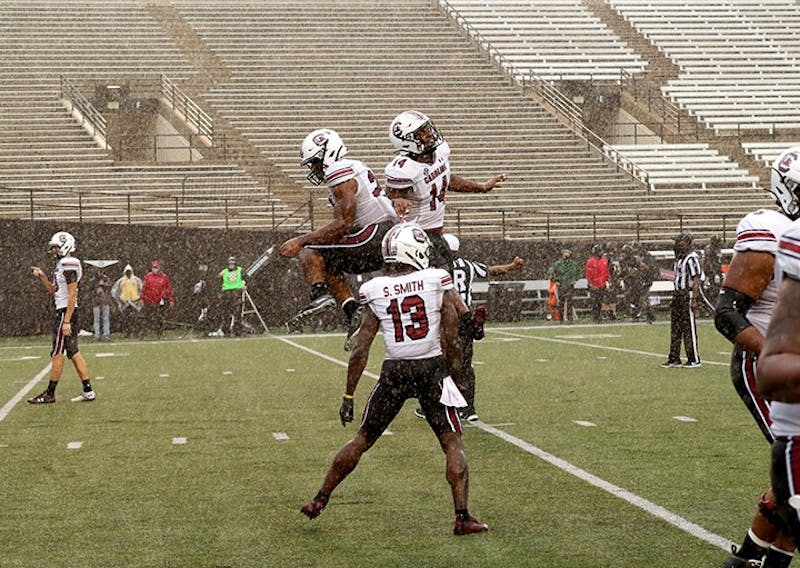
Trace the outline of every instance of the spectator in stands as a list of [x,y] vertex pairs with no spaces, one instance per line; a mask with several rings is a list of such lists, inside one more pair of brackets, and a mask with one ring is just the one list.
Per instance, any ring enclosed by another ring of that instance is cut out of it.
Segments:
[[136,323],[141,307],[141,300],[142,280],[134,275],[132,266],[128,263],[123,270],[123,274],[114,284],[111,290],[111,294],[117,305],[118,311],[121,317],[121,325],[126,337],[129,337]]
[[693,236],[688,233],[681,233],[675,237],[674,242],[675,259],[674,266],[674,289],[671,304],[670,346],[668,360],[660,365],[669,368],[681,366],[680,351],[683,342],[687,360],[683,366],[689,368],[699,367],[701,363],[699,356],[695,315],[700,307],[700,288],[703,277],[702,269],[698,255],[693,248]]
[[599,244],[595,244],[591,250],[591,255],[587,261],[585,267],[584,274],[587,280],[592,309],[592,318],[595,323],[600,323],[602,320],[601,312],[603,304],[606,300],[610,274],[609,270],[608,259],[604,254],[603,247]]
[[307,135],[301,146],[301,165],[309,168],[308,180],[317,186],[324,181],[328,187],[328,198],[333,207],[333,220],[317,230],[285,241],[279,248],[280,255],[289,258],[297,256],[306,279],[311,285],[311,302],[286,323],[290,332],[312,316],[338,303],[347,320],[347,335],[344,348],[349,351],[351,339],[358,327],[359,319],[358,305],[344,275],[368,273],[380,269],[383,263],[380,248],[382,237],[399,220],[392,203],[383,191],[371,169],[362,162],[346,158],[348,150],[338,133],[329,129],[318,129]]
[[[495,265],[490,265],[456,256],[453,262],[453,286],[469,309],[473,307],[473,284],[476,279],[483,279],[508,273],[522,267],[525,263],[521,257],[515,257],[509,264]],[[475,373],[472,363],[474,351],[474,337],[470,334],[459,334],[462,343],[463,361],[461,368],[463,376],[464,396],[468,405],[459,412],[462,419],[470,422],[477,421],[478,417],[475,408]],[[451,252],[455,255],[460,250],[460,240],[453,234],[443,234]],[[418,417],[425,418],[424,413],[420,407],[414,412]]]
[[554,292],[558,299],[558,313],[562,323],[575,320],[575,310],[572,303],[574,295],[574,285],[581,276],[581,268],[577,262],[572,258],[572,253],[570,249],[562,250],[561,258],[552,263],[547,270],[547,278],[556,285]]
[[450,172],[450,146],[427,115],[410,110],[401,113],[390,123],[389,138],[398,154],[385,168],[388,196],[398,203],[397,208],[405,218],[415,221],[423,228],[432,242],[431,265],[451,270],[452,254],[443,237],[444,232],[445,202],[448,191],[471,193],[489,193],[508,177],[504,173],[492,175],[483,183],[474,182]]
[[722,283],[723,277],[721,258],[721,239],[716,236],[712,236],[707,246],[703,249],[702,262],[702,267],[706,277],[703,291],[708,301],[713,305],[716,301]]
[[159,260],[153,260],[151,267],[151,271],[146,274],[143,283],[141,295],[143,316],[146,327],[143,333],[150,329],[154,331],[158,340],[164,333],[166,310],[174,308],[174,300],[172,288],[169,277],[161,269]]
[[[95,341],[110,341],[110,319],[111,297],[110,291],[111,285],[105,274],[101,272],[93,281],[92,307],[93,313],[93,332]],[[102,336],[101,333],[101,321],[102,323]]]
[[237,266],[237,259],[232,255],[227,262],[227,267],[220,272],[221,288],[218,297],[218,302],[220,318],[219,330],[209,333],[210,336],[224,337],[226,328],[231,335],[240,335],[242,326],[242,297],[247,285],[243,278],[241,266]]
[[[779,311],[776,307],[780,283],[776,275],[775,265],[782,262],[782,252],[778,247],[783,235],[792,232],[792,221],[800,215],[796,193],[787,185],[800,183],[800,148],[791,148],[780,155],[773,166],[770,191],[777,199],[781,211],[759,209],[743,217],[738,225],[733,257],[717,298],[715,310],[715,323],[717,330],[733,344],[730,373],[735,390],[769,444],[774,444],[772,406],[754,386],[758,380],[760,387],[765,339],[773,319],[777,319]],[[796,544],[780,530],[782,523],[776,523],[774,515],[775,495],[770,488],[758,498],[756,510],[741,545],[734,548],[723,564],[723,568],[733,568],[763,559],[763,567],[787,566]],[[712,248],[706,255],[712,256],[716,250]]]

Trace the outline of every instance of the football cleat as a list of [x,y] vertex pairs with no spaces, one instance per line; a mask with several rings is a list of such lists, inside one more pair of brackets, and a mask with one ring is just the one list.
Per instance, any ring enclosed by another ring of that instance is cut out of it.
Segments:
[[55,396],[47,391],[44,392],[35,397],[28,399],[28,403],[33,404],[47,404],[56,402]]
[[304,505],[300,510],[301,513],[305,515],[312,520],[319,516],[327,504],[327,500],[319,498],[315,498]]
[[418,407],[413,411],[415,416],[419,418],[424,419],[426,418],[425,412],[420,408]]
[[737,548],[734,544],[731,548],[731,554],[726,558],[721,567],[722,568],[759,568],[763,565],[761,560],[759,560],[742,558],[736,554]]
[[701,366],[701,362],[692,362],[688,361],[682,365],[685,368],[696,368]]
[[483,532],[489,531],[488,525],[480,522],[475,518],[471,516],[464,518],[457,516],[455,521],[455,525],[453,530],[453,534],[458,536]]
[[660,364],[660,366],[664,368],[677,368],[682,366],[680,362],[671,361],[667,361]]
[[293,319],[298,320],[315,314],[329,307],[336,305],[336,300],[329,294],[323,294],[313,300],[296,314]]
[[71,398],[71,402],[90,402],[95,400],[96,398],[94,391],[90,391],[86,392],[83,392],[79,395],[75,397]]
[[460,410],[459,414],[461,419],[470,422],[474,422],[479,419],[474,408],[472,407],[468,407]]

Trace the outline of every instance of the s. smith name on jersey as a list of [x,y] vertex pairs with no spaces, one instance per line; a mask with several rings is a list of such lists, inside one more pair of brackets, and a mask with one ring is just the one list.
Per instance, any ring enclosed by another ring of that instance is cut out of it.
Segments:
[[398,296],[414,292],[419,292],[425,290],[425,285],[424,280],[413,280],[415,281],[403,282],[394,284],[391,288],[387,286],[383,288],[383,296],[386,297]]

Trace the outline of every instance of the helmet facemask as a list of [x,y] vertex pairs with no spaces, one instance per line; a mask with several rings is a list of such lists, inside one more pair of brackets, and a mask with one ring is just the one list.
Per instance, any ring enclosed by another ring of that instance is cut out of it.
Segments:
[[800,180],[792,179],[790,178],[791,171],[784,177],[783,182],[790,195],[790,197],[785,203],[779,199],[778,203],[789,217],[794,220],[800,217],[800,193],[797,192],[800,188]]
[[771,185],[769,190],[775,197],[777,203],[787,217],[793,220],[800,218],[800,156],[794,147],[792,150],[783,153],[776,161],[772,169]]
[[412,134],[413,138],[421,150],[417,153],[420,155],[430,154],[443,142],[443,138],[431,120],[429,120],[414,132]]
[[308,159],[303,162],[302,165],[307,166],[310,170],[308,175],[306,176],[308,181],[317,186],[321,184],[324,179],[324,169],[322,157],[321,157],[324,152],[324,148],[319,154]]

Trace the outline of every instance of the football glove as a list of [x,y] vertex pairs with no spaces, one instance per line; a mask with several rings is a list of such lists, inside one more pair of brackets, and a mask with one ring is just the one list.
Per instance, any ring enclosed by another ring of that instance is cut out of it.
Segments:
[[348,422],[353,422],[353,411],[354,403],[353,398],[343,397],[339,412],[340,419],[344,428]]

